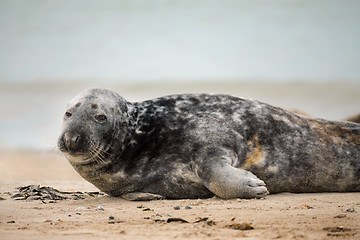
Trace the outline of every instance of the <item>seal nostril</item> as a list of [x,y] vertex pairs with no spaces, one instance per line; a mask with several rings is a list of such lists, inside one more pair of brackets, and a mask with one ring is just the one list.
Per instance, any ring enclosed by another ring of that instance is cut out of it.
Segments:
[[72,140],[74,144],[78,144],[78,143],[80,139],[80,135],[79,134],[75,134],[72,138]]
[[81,137],[79,133],[70,132],[66,132],[64,135],[64,141],[65,145],[69,151],[74,151],[78,150],[80,144]]

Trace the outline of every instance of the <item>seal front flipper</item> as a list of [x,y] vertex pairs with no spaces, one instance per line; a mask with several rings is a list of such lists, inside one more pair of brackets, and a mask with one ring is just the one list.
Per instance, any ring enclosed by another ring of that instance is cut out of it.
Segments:
[[265,197],[268,193],[265,183],[250,172],[245,170],[235,168],[227,164],[222,165],[217,167],[217,169],[206,169],[202,177],[201,177],[205,186],[212,192],[216,195],[221,198],[227,199],[238,198],[260,198]]
[[216,195],[221,198],[227,199],[236,198],[260,198],[265,197],[268,193],[267,189],[264,182],[258,178],[252,173],[246,170],[236,168],[230,165],[231,159],[227,155],[219,156],[215,156],[205,159],[200,163],[197,171],[198,175],[202,180],[204,185],[212,192]]
[[121,198],[131,201],[144,201],[159,200],[164,199],[164,197],[160,195],[156,194],[149,193],[137,192],[132,192],[130,193],[129,193],[121,195]]

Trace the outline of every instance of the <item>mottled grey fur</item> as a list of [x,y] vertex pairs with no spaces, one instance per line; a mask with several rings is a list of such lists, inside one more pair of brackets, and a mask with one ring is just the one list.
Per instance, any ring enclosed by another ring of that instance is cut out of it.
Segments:
[[204,198],[216,195],[222,198],[251,198],[264,197],[267,193],[288,192],[331,192],[360,191],[360,124],[328,121],[304,117],[257,101],[224,95],[188,94],[167,96],[143,102],[131,103],[112,91],[103,89],[90,89],[82,92],[69,103],[64,119],[62,133],[59,139],[58,146],[81,176],[108,194],[133,200],[158,198]]

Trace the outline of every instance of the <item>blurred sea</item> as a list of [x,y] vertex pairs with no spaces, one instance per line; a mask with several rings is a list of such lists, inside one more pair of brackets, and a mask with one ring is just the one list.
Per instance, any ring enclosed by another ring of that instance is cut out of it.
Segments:
[[47,0],[0,0],[0,80],[8,82],[39,81],[75,81],[87,79],[106,81],[124,81],[138,82],[159,80],[168,81],[228,79],[257,79],[289,81],[305,80],[320,81],[337,80],[360,81],[360,1],[356,0],[172,0],[75,0],[69,1]]

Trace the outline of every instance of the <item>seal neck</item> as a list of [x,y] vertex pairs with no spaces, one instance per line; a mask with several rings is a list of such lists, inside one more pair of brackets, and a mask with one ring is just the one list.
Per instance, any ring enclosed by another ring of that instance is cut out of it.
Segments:
[[119,161],[128,161],[132,159],[137,153],[143,142],[146,137],[146,131],[142,131],[143,120],[146,108],[143,104],[137,102],[133,103],[127,102],[127,120],[123,128],[127,130],[122,143],[123,148],[121,154],[119,154]]
[[126,111],[124,113],[124,121],[119,123],[120,127],[119,125],[118,130],[120,132],[116,133],[117,137],[123,138],[120,145],[122,145],[122,151],[121,155],[126,151],[127,151],[134,137],[137,124],[138,121],[139,109],[137,105],[129,102],[125,102],[126,107]]

